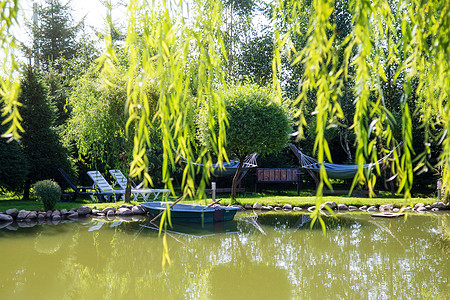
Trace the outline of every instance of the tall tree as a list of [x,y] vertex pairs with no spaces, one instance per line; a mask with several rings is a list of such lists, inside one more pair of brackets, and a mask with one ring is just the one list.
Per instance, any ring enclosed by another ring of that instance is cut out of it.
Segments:
[[[20,142],[12,139],[8,140],[0,137],[0,193],[8,191],[17,192],[21,192],[23,188],[28,171],[28,166]],[[6,126],[0,126],[0,130],[4,131]],[[0,125],[4,119],[5,118],[0,117]]]
[[76,54],[79,47],[77,37],[82,27],[82,22],[76,23],[73,18],[73,11],[70,5],[70,0],[64,4],[61,0],[46,0],[43,6],[34,6],[35,21],[31,26],[33,43],[32,48],[33,56],[35,60],[35,64],[39,65],[43,70],[48,71],[51,66],[61,71],[62,67],[59,58],[71,59]]
[[29,167],[29,173],[25,182],[23,198],[28,199],[31,185],[39,180],[50,179],[56,179],[59,175],[57,169],[62,168],[70,171],[70,165],[66,151],[59,140],[59,137],[53,126],[55,119],[55,109],[49,100],[47,89],[37,72],[31,67],[27,67],[24,72],[21,82],[21,87],[22,91],[18,99],[23,105],[20,110],[23,120],[23,125],[24,131],[22,141],[24,153]]

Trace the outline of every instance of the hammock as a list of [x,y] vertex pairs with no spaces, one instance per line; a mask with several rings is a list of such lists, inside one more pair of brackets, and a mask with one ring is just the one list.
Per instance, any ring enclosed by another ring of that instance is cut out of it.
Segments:
[[[218,177],[222,177],[233,176],[236,172],[239,165],[239,160],[232,160],[228,162],[224,162],[221,167],[219,164],[213,164],[212,167],[213,168],[212,172],[213,176]],[[252,168],[257,167],[257,163],[256,158],[257,160],[258,154],[254,153],[245,158],[241,172],[245,175],[248,171],[248,170]],[[180,155],[185,163],[188,161]],[[203,164],[193,163],[195,165],[203,166]]]
[[[354,178],[358,170],[359,165],[351,165],[337,164],[322,162],[328,177],[330,178],[345,179]],[[311,175],[315,180],[316,178],[315,174],[311,173],[312,171],[318,173],[321,166],[318,160],[304,154],[294,145],[290,144],[290,148],[298,158],[302,168],[306,169]],[[369,172],[373,169],[376,165],[381,163],[389,157],[392,153],[400,144],[397,147],[375,163],[371,163],[363,165],[362,167]]]

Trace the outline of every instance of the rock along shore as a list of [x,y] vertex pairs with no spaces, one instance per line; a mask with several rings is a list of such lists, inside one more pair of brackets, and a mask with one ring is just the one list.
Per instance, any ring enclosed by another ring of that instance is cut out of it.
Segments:
[[[55,224],[67,220],[76,220],[82,218],[100,217],[113,218],[144,216],[148,213],[140,206],[122,205],[119,207],[108,207],[101,210],[87,206],[83,206],[77,209],[73,208],[69,210],[65,209],[57,210],[50,210],[45,212],[37,211],[18,210],[14,208],[6,210],[6,212],[0,212],[0,228],[6,227],[15,222],[21,227],[31,227],[38,224],[47,223]],[[378,212],[399,212],[401,208],[388,204],[376,206],[348,206],[344,204],[337,204],[331,200],[320,205],[320,209],[324,211],[328,210],[326,206],[333,211],[342,212],[351,211]],[[264,206],[259,203],[254,203],[253,205],[247,204],[244,206],[237,205],[243,210],[280,211],[301,211],[303,210],[311,212],[315,210],[316,206],[302,207],[298,207],[287,204],[280,206]],[[404,208],[405,211],[410,211],[419,213],[432,212],[450,209],[450,205],[447,205],[442,202],[436,202],[431,205],[426,205],[422,203],[418,203],[411,207]]]

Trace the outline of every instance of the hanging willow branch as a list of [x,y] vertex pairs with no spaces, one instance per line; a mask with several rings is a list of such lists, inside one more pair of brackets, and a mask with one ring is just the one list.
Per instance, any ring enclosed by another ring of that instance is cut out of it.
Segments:
[[[336,37],[331,20],[335,1],[317,0],[312,2],[313,13],[310,20],[307,44],[304,49],[291,49],[298,54],[293,64],[303,63],[305,70],[301,84],[301,94],[297,100],[298,108],[297,114],[299,127],[300,139],[303,134],[303,127],[307,125],[305,115],[311,113],[317,118],[315,148],[320,163],[326,158],[331,160],[327,143],[324,137],[324,131],[342,116],[339,106],[335,101],[336,95],[340,95],[340,81],[345,79],[353,81],[354,115],[352,128],[356,137],[356,152],[355,159],[359,169],[353,185],[366,183],[371,191],[375,184],[375,174],[365,174],[362,166],[367,163],[378,161],[378,153],[385,153],[397,144],[392,129],[396,121],[392,113],[385,105],[381,84],[386,81],[385,68],[397,68],[394,80],[402,76],[404,80],[403,95],[400,101],[402,132],[400,137],[403,143],[401,153],[394,151],[394,159],[391,167],[393,173],[398,175],[399,191],[404,193],[405,197],[410,197],[414,171],[413,162],[415,154],[413,147],[411,102],[415,101],[425,134],[425,152],[417,155],[415,170],[426,170],[431,166],[428,161],[431,143],[439,143],[442,147],[440,162],[444,184],[450,183],[450,143],[447,137],[450,126],[450,119],[448,97],[450,93],[449,67],[450,55],[450,3],[446,1],[421,1],[351,0],[347,4],[352,17],[351,32],[336,48],[345,47],[344,63],[337,65],[335,61],[337,52],[330,45]],[[315,94],[316,107],[313,112],[303,110],[311,92]],[[318,189],[329,182],[324,168],[320,170],[321,184]],[[293,12],[305,2],[293,0],[288,2]],[[286,35],[295,32],[297,25],[293,19]],[[277,1],[278,8],[286,5],[286,1]],[[438,128],[442,128],[439,134],[435,134]],[[274,63],[278,62],[275,56]],[[378,165],[376,171],[380,172]]]
[[[394,151],[391,171],[398,176],[399,190],[409,197],[413,179],[413,171],[424,171],[433,167],[429,162],[431,144],[438,144],[441,148],[439,159],[445,191],[449,192],[450,174],[450,104],[448,100],[450,93],[450,2],[439,0],[402,0],[398,1],[378,0],[350,0],[344,3],[352,17],[350,34],[343,40],[338,39],[333,18],[337,1],[325,0],[304,1],[300,0],[272,1],[275,16],[283,16],[283,22],[274,21],[275,38],[273,87],[281,93],[282,83],[278,82],[277,72],[282,72],[281,57],[289,52],[293,54],[293,64],[302,64],[304,72],[296,105],[300,136],[306,123],[305,115],[313,113],[317,119],[315,149],[320,162],[332,159],[325,135],[327,128],[339,125],[344,114],[337,100],[341,95],[342,83],[351,81],[353,85],[354,115],[351,128],[356,136],[356,161],[360,168],[353,184],[367,183],[371,190],[375,183],[375,176],[367,177],[362,168],[363,164],[376,161],[379,154],[394,148],[397,143],[392,129],[396,121],[401,123],[402,131],[398,138],[403,142],[402,151]],[[134,141],[133,159],[130,174],[143,177],[151,184],[151,177],[147,170],[147,155],[153,141],[149,139],[149,130],[160,129],[164,148],[163,181],[171,187],[170,169],[177,160],[176,151],[188,160],[183,176],[183,185],[191,195],[194,190],[194,177],[199,171],[204,175],[200,188],[205,186],[211,164],[211,155],[203,148],[197,148],[192,117],[197,106],[204,105],[210,108],[211,145],[215,145],[215,153],[220,163],[227,159],[224,149],[226,116],[221,95],[216,87],[223,84],[227,51],[222,40],[221,3],[217,1],[130,0],[128,8],[128,33],[125,47],[128,61],[127,84],[127,109],[129,116],[127,128]],[[18,138],[21,129],[17,98],[18,84],[12,77],[17,65],[14,58],[15,41],[10,28],[17,23],[18,0],[0,0],[0,17],[2,73],[0,77],[0,90],[3,107],[2,114],[10,125],[4,135]],[[386,79],[386,67],[395,73],[394,80],[402,78],[404,92],[400,102],[402,113],[397,121],[385,103],[381,85]],[[158,80],[159,98],[156,114],[151,114],[141,82]],[[306,46],[296,50],[290,36],[299,33],[305,17],[310,20]],[[113,41],[108,37],[106,53],[100,60],[104,71],[113,68],[116,60]],[[424,132],[424,141],[412,141],[412,119],[418,113]],[[424,153],[414,153],[413,144],[424,143]],[[321,168],[321,187],[329,183],[325,170]],[[315,109],[306,111],[307,103],[315,100]],[[201,162],[204,169],[195,168],[190,162]],[[217,122],[220,129],[217,135],[213,129]],[[410,111],[413,103],[417,110]],[[343,58],[336,57],[343,51]]]
[[18,109],[21,105],[17,100],[20,89],[20,84],[14,73],[18,68],[16,57],[16,52],[18,48],[16,44],[16,40],[12,32],[12,28],[18,25],[18,15],[19,7],[18,0],[0,0],[0,50],[0,62],[2,66],[0,72],[0,99],[1,115],[4,119],[1,125],[9,124],[9,128],[1,135],[2,137],[20,139],[20,132],[24,131],[20,123],[22,120]]
[[[216,1],[197,2],[195,14],[189,10],[190,20],[186,19],[187,8],[182,1],[162,1],[162,7],[159,1],[131,0],[128,6],[128,30],[126,44],[126,52],[128,56],[128,79],[127,88],[128,92],[127,109],[129,116],[127,127],[134,139],[133,159],[130,170],[130,176],[143,178],[152,185],[151,174],[147,173],[148,160],[147,155],[153,141],[149,140],[149,130],[157,126],[162,138],[163,153],[162,180],[168,187],[172,188],[170,169],[175,167],[176,153],[187,159],[183,174],[184,192],[192,196],[195,190],[194,177],[199,171],[203,176],[198,190],[202,193],[210,174],[212,159],[205,149],[196,148],[193,112],[198,106],[203,105],[210,107],[209,123],[212,129],[216,127],[215,122],[219,124],[218,134],[211,135],[211,142],[220,163],[227,159],[224,149],[226,116],[223,102],[220,93],[215,89],[215,85],[223,84],[222,58],[225,54],[223,43],[219,34],[221,23],[220,19],[221,7]],[[142,83],[148,80],[158,80],[159,96],[156,114],[151,115],[146,96]],[[109,42],[107,51],[101,61],[106,68],[114,67],[114,63],[108,63],[114,60],[114,45]],[[212,117],[215,115],[220,116],[217,120]],[[194,63],[198,68],[191,68]],[[196,98],[192,97],[196,93]]]

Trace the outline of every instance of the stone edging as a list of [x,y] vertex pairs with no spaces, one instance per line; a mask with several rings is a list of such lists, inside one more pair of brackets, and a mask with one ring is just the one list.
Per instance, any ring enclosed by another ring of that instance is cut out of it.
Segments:
[[20,210],[20,211],[15,208],[6,210],[5,213],[0,212],[0,223],[5,222],[11,222],[15,221],[20,222],[25,222],[36,221],[41,222],[46,221],[59,222],[63,220],[72,220],[80,218],[87,218],[95,216],[117,217],[124,217],[138,215],[146,215],[145,211],[142,207],[138,206],[121,205],[120,207],[108,207],[102,210],[101,210],[87,206],[82,206],[77,209],[73,208],[69,210],[65,209],[57,210],[50,210],[46,212],[34,211]]
[[[326,210],[325,205],[329,207],[331,210],[342,211],[353,211],[358,210],[368,212],[374,212],[378,211],[383,212],[399,212],[402,208],[396,207],[392,204],[387,204],[375,206],[348,206],[344,204],[337,204],[333,201],[329,201],[321,204],[320,209],[322,210]],[[267,211],[290,210],[297,211],[306,210],[311,212],[315,210],[317,206],[301,207],[296,207],[289,204],[286,204],[282,206],[264,206],[259,203],[254,203],[253,205],[247,204],[242,209],[249,210],[263,210]],[[431,205],[426,205],[422,203],[418,203],[413,207],[409,206],[403,209],[405,211],[411,211],[421,213],[433,211],[450,210],[450,205],[447,205],[442,202],[436,202]]]
[[[147,215],[147,212],[140,206],[121,205],[120,207],[108,207],[102,210],[86,206],[82,206],[77,209],[73,208],[69,210],[66,209],[43,212],[37,211],[18,210],[15,208],[9,209],[4,213],[0,211],[0,223],[25,222],[37,221],[41,223],[45,221],[49,221],[56,223],[65,220],[74,220],[79,218],[100,217],[129,217],[139,215]],[[331,200],[322,204],[320,209],[325,211],[325,204],[331,209],[338,211],[353,211],[358,210],[368,212],[399,212],[400,208],[394,207],[394,204],[388,204],[376,206],[348,206],[344,204],[337,204]],[[273,211],[288,210],[297,211],[306,210],[311,212],[315,210],[316,206],[304,207],[297,207],[287,204],[280,206],[264,206],[259,203],[253,205],[247,204],[244,206],[237,205],[243,210],[256,210]],[[450,209],[450,205],[447,205],[442,202],[437,202],[430,205],[425,205],[422,203],[418,203],[413,207],[406,207],[405,210],[421,213],[432,211],[446,210]]]

